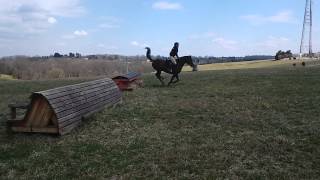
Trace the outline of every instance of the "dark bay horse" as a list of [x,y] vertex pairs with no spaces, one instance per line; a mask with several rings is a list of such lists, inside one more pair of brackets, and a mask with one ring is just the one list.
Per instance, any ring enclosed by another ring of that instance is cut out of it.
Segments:
[[172,68],[172,65],[170,60],[156,59],[152,59],[151,54],[151,49],[148,47],[146,47],[147,51],[146,55],[147,59],[151,61],[152,63],[152,67],[157,71],[156,76],[160,81],[162,84],[163,85],[165,84],[163,80],[165,79],[161,76],[162,71],[163,72],[173,75],[172,76],[170,82],[169,81],[168,86],[172,84],[173,83],[177,83],[179,80],[180,82],[179,75],[181,72],[184,65],[187,64],[192,67],[194,71],[196,70],[197,66],[194,64],[191,56],[187,56],[181,57],[177,60],[177,64],[176,68]]

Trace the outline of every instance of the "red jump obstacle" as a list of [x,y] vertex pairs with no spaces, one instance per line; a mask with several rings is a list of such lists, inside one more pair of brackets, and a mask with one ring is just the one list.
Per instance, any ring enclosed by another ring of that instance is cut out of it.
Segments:
[[141,87],[143,84],[143,82],[141,78],[141,73],[131,72],[125,75],[117,76],[111,79],[113,79],[113,80],[117,85],[121,91],[131,91],[137,88],[137,87]]

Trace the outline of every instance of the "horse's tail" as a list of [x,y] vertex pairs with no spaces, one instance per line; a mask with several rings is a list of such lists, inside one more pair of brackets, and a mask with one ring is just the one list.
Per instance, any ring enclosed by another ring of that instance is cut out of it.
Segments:
[[144,48],[147,49],[146,55],[147,59],[151,61],[152,63],[154,61],[151,56],[151,49],[148,47]]

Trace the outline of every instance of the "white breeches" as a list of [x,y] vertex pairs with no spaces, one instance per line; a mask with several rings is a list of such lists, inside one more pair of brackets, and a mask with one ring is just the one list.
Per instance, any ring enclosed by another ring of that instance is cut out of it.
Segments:
[[176,65],[177,64],[176,60],[178,59],[177,56],[172,57],[174,56],[170,56],[170,59],[172,63]]

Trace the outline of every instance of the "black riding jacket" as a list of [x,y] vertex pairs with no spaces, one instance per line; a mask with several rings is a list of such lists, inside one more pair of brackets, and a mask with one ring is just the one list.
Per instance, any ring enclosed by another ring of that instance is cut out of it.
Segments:
[[174,57],[175,56],[179,57],[178,54],[178,47],[173,47],[170,53],[170,56]]

